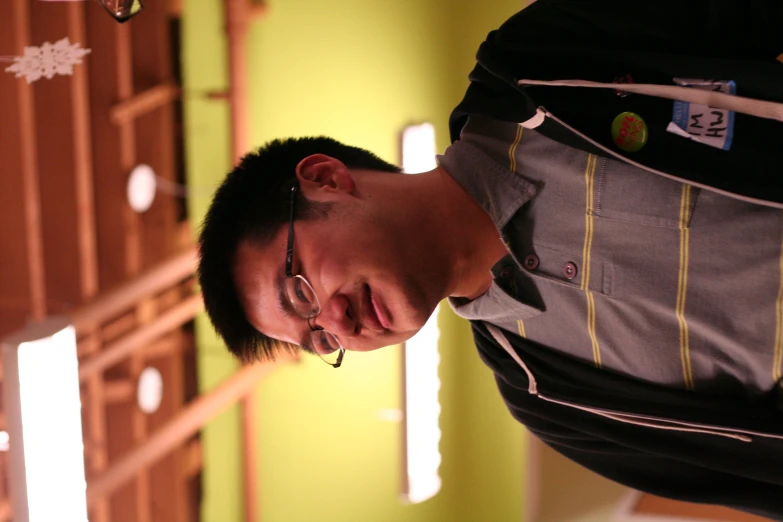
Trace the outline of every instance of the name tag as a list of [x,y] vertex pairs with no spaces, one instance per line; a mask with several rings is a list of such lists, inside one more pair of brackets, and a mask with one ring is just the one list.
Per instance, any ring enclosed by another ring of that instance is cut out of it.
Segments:
[[[734,124],[734,111],[709,107],[704,105],[686,102],[677,100],[674,103],[672,120],[667,128],[667,131],[712,147],[724,150],[730,150],[733,138]],[[732,81],[700,80],[675,78],[674,82],[678,85],[686,87],[713,91],[736,95],[736,84]]]

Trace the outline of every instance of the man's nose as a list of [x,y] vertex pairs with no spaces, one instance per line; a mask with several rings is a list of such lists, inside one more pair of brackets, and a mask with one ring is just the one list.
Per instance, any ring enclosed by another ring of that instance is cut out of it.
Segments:
[[353,308],[348,298],[344,295],[334,295],[323,305],[320,313],[315,319],[316,324],[331,333],[337,336],[349,337],[355,334],[358,320],[357,315],[358,311]]

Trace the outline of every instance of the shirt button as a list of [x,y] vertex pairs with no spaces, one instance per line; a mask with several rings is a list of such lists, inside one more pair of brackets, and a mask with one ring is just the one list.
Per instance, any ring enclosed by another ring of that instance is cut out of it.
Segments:
[[578,272],[577,267],[573,262],[566,262],[562,267],[562,272],[565,277],[570,280],[575,278]]
[[524,260],[524,267],[529,270],[535,270],[539,265],[539,259],[535,254],[531,254],[526,256]]

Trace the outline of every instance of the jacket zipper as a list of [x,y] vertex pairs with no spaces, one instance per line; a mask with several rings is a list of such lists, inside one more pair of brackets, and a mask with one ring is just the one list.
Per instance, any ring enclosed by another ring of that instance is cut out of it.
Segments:
[[729,438],[745,442],[753,442],[752,436],[757,436],[783,440],[783,435],[779,435],[747,430],[740,430],[714,425],[686,422],[669,418],[630,413],[607,409],[584,406],[573,402],[550,398],[539,392],[535,377],[513,348],[503,333],[495,326],[485,323],[490,333],[494,338],[525,372],[528,378],[528,393],[542,400],[612,419],[619,422],[657,429],[666,430],[707,434]]
[[542,124],[545,118],[550,118],[574,134],[580,137],[615,158],[625,163],[647,171],[660,175],[678,182],[687,184],[717,193],[732,198],[754,204],[765,206],[770,206],[776,208],[783,208],[783,204],[740,195],[704,184],[686,180],[670,174],[657,170],[634,161],[602,145],[569,125],[549,112],[543,107],[538,107],[536,116],[527,121],[535,122],[531,126],[522,125],[529,128],[534,128]]

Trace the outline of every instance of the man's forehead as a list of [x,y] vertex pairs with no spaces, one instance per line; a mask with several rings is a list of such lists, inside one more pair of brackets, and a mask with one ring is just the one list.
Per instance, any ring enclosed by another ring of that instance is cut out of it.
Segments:
[[233,267],[235,281],[240,291],[253,286],[263,286],[272,282],[276,273],[280,269],[284,259],[284,246],[280,256],[274,256],[274,251],[282,248],[276,238],[270,244],[263,246],[247,240],[243,241],[238,245]]
[[[263,247],[249,242],[243,242],[238,247],[234,267],[234,277],[241,303],[248,321],[257,329],[266,335],[288,342],[293,342],[283,337],[281,328],[284,322],[284,318],[277,305],[279,283],[283,280],[285,273],[285,267],[284,258],[285,246],[276,239],[268,245]],[[277,252],[278,256],[273,255]]]

